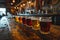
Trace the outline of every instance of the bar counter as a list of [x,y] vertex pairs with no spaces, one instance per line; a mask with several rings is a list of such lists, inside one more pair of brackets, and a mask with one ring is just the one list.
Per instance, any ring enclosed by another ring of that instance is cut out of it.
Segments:
[[[60,40],[60,26],[54,25],[52,23],[50,30],[50,34],[46,34],[46,35],[40,33],[40,30],[36,30],[38,31],[32,29],[32,28],[25,25],[19,23],[15,21],[12,23],[16,24],[14,26],[15,29],[17,29],[18,33],[24,37],[25,38],[22,40],[26,40],[24,39],[28,40]],[[13,29],[13,28],[12,27],[12,29]]]

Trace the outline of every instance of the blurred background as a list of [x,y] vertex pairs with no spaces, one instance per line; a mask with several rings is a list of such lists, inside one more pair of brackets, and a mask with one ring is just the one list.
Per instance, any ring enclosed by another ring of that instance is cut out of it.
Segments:
[[60,34],[59,30],[60,32],[60,0],[0,0],[0,33],[1,37],[0,35],[0,40],[30,40],[28,39],[33,40],[59,40]]

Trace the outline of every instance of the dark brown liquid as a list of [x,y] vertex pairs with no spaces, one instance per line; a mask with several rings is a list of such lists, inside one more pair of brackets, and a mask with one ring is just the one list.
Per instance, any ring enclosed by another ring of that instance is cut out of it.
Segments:
[[30,19],[26,19],[27,25],[32,26],[32,20]]
[[50,28],[51,22],[40,22],[41,30],[41,31],[46,32],[50,31]]
[[26,20],[27,19],[23,18],[22,19],[23,24],[26,24]]

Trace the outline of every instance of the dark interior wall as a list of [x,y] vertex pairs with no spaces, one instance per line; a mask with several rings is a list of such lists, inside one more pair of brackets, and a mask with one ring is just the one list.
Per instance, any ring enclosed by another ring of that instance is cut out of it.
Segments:
[[59,25],[60,25],[60,16],[56,16],[56,24]]
[[0,4],[0,8],[6,8],[6,5],[2,4]]
[[56,25],[60,25],[60,16],[53,16],[52,19],[52,23]]
[[0,2],[5,2],[7,0],[0,0]]
[[0,0],[0,8],[5,8],[6,6],[6,0]]

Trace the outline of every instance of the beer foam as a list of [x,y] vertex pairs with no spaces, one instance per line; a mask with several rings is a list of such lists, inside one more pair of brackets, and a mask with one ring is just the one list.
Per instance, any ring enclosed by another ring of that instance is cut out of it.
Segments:
[[30,17],[26,17],[26,19],[32,19]]
[[46,19],[42,19],[41,22],[52,22],[52,20]]
[[41,21],[41,17],[39,17],[39,21]]
[[52,22],[51,17],[39,17],[39,21],[44,22],[51,22],[51,20]]
[[38,20],[38,18],[36,17],[31,17],[31,20]]

